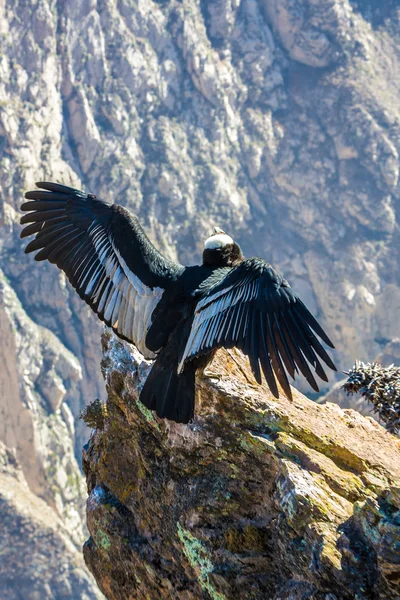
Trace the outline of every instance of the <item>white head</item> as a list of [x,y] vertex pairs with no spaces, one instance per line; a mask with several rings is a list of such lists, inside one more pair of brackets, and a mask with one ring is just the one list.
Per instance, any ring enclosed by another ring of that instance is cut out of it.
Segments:
[[236,242],[220,228],[215,227],[212,235],[204,242],[203,261],[203,265],[210,267],[234,267],[244,260],[240,247]]
[[232,245],[234,242],[232,238],[228,235],[221,229],[217,227],[214,227],[214,232],[204,243],[204,249],[209,250],[217,249],[218,248],[222,248],[228,245]]

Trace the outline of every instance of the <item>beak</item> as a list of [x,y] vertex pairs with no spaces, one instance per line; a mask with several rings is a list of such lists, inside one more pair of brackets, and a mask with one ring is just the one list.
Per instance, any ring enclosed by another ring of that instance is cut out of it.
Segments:
[[213,229],[213,233],[212,235],[222,234],[226,234],[225,233],[222,229],[218,227],[214,227]]

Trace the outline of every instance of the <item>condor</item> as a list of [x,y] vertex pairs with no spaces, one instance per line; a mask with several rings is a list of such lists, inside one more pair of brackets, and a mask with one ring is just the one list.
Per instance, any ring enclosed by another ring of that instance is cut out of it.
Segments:
[[319,391],[313,372],[323,380],[328,381],[319,359],[335,371],[335,366],[317,337],[333,348],[332,343],[321,327],[289,285],[268,263],[259,258],[244,259],[240,248],[229,235],[217,228],[204,243],[203,265],[186,267],[169,260],[157,251],[145,234],[136,217],[123,207],[107,203],[93,195],[56,183],[40,182],[37,190],[27,192],[21,209],[28,212],[20,219],[24,227],[20,237],[36,236],[26,247],[25,253],[36,251],[35,261],[47,260],[62,269],[79,295],[119,337],[134,344],[146,358],[155,360],[140,397],[141,401],[159,416],[186,424],[194,415],[195,391],[195,376],[197,369],[204,369],[217,349],[237,347],[247,354],[256,380],[261,384],[263,373],[272,393],[279,398],[277,379],[287,397],[292,398],[287,373],[294,379],[296,373],[302,373],[314,390]]

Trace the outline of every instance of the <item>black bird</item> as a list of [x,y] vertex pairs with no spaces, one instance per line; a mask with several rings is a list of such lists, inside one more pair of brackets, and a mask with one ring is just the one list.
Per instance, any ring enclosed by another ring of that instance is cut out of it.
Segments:
[[244,259],[240,247],[218,227],[204,243],[203,265],[186,267],[167,259],[157,251],[145,234],[136,217],[122,206],[107,203],[93,195],[57,183],[39,182],[37,190],[27,192],[21,210],[29,212],[21,218],[21,224],[26,225],[20,237],[35,236],[25,249],[26,254],[36,250],[35,261],[47,260],[62,269],[79,295],[118,336],[134,344],[147,359],[156,358],[139,399],[159,416],[186,424],[194,415],[195,370],[206,366],[217,348],[237,347],[247,354],[256,380],[261,384],[261,371],[275,397],[279,397],[276,377],[287,396],[292,397],[286,371],[293,378],[300,371],[316,392],[318,387],[310,366],[321,379],[328,381],[319,358],[335,371],[335,366],[315,334],[333,349],[332,343],[321,327],[289,285],[268,263],[259,258]]

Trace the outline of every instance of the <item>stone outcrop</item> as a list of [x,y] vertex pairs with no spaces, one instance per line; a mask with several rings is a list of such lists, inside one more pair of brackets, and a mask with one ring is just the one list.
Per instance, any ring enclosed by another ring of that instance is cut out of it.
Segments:
[[296,391],[292,402],[282,396],[276,401],[265,387],[255,386],[248,364],[238,351],[219,351],[210,367],[213,376],[198,379],[196,417],[187,427],[159,419],[141,405],[137,398],[149,366],[132,347],[107,334],[103,339],[104,349],[103,369],[108,391],[103,428],[95,431],[85,449],[83,463],[88,485],[87,520],[90,536],[83,549],[86,562],[108,600],[167,598],[228,600],[236,598],[259,599],[368,600],[381,598],[396,599],[400,593],[400,441],[371,419],[332,404],[319,406]]

